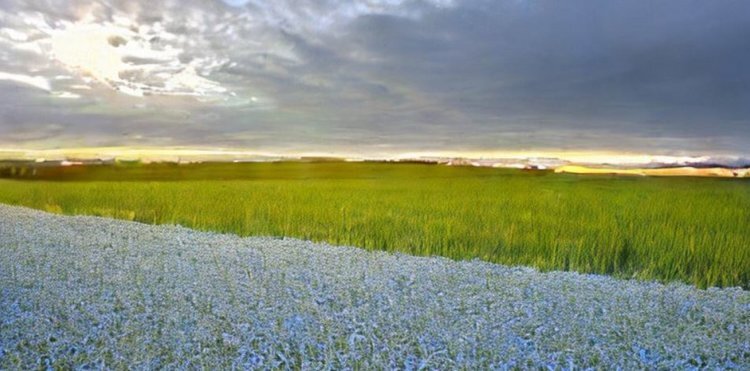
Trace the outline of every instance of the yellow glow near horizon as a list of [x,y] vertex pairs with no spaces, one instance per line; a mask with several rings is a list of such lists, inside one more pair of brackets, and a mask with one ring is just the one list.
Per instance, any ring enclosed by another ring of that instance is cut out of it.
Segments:
[[154,161],[193,160],[211,159],[216,160],[227,160],[256,157],[336,157],[346,159],[404,159],[437,158],[496,159],[527,159],[552,158],[577,163],[610,164],[616,165],[635,164],[645,164],[650,162],[669,163],[677,163],[709,160],[710,156],[684,156],[654,155],[638,153],[607,151],[462,151],[373,152],[366,153],[342,150],[325,152],[321,151],[298,151],[284,150],[275,152],[254,150],[239,148],[199,148],[177,147],[154,148],[122,147],[88,147],[84,148],[48,149],[0,149],[0,158],[37,159],[45,159],[49,160],[71,158],[107,158],[138,159]]

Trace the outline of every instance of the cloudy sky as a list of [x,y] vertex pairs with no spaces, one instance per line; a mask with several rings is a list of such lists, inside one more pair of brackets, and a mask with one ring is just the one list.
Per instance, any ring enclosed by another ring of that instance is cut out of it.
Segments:
[[698,0],[581,0],[565,1],[507,0],[292,0],[68,1],[0,0],[0,148],[34,149],[104,147],[239,148],[269,152],[395,153],[429,151],[619,151],[656,154],[749,154],[750,143],[750,2],[741,0],[712,1]]

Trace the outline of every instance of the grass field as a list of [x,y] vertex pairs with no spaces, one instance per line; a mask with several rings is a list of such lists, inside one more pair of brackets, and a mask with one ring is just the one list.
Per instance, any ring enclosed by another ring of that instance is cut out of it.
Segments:
[[268,163],[80,167],[13,170],[13,175],[21,178],[0,180],[0,202],[68,214],[98,215],[158,224],[173,223],[198,229],[250,235],[287,236],[420,255],[440,255],[457,259],[480,259],[510,265],[529,265],[545,270],[569,270],[648,279],[679,280],[701,286],[750,286],[750,181],[733,179],[659,178],[566,175],[548,172],[411,164],[322,162],[318,163]]

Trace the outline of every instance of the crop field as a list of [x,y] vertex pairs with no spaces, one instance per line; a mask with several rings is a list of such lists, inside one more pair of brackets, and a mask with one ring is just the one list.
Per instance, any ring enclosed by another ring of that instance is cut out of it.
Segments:
[[750,286],[750,180],[733,179],[659,178],[567,175],[549,172],[397,163],[293,162],[281,163],[97,166],[76,167],[0,168],[6,179],[0,180],[0,202],[66,214],[96,215],[156,224],[176,224],[201,230],[235,233],[244,236],[283,236],[425,256],[438,255],[460,260],[479,259],[502,264],[532,266],[544,271],[561,270],[606,274],[616,277],[681,281],[699,286]]

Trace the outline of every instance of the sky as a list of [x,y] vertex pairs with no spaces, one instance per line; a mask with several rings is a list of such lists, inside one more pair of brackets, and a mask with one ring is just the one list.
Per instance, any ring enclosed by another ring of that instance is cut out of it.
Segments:
[[145,148],[239,149],[269,153],[393,154],[400,153],[553,153],[569,151],[669,155],[749,155],[750,147],[750,2],[742,0],[606,0],[462,0],[232,0],[114,1],[0,0],[0,149]]

